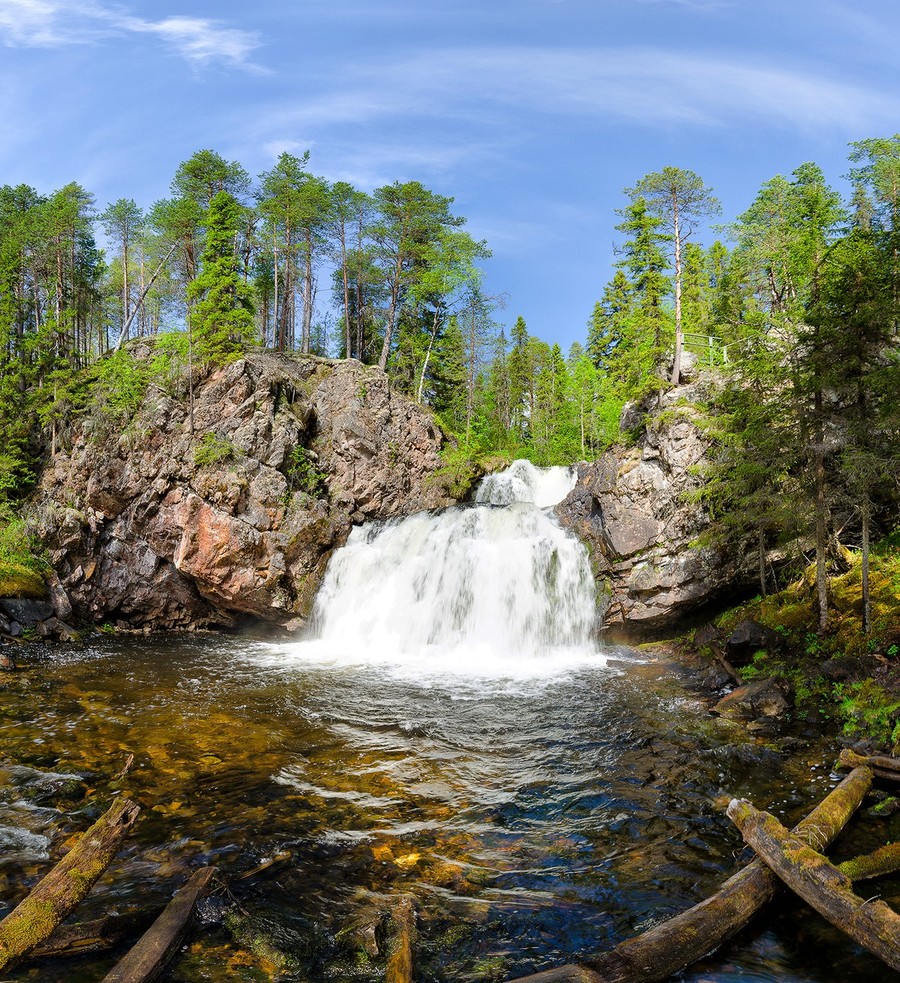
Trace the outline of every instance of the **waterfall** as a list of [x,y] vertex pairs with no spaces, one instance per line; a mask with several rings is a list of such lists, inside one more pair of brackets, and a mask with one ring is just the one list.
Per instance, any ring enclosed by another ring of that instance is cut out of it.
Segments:
[[516,461],[508,470],[482,480],[473,504],[355,527],[345,546],[333,554],[315,604],[311,638],[291,648],[298,657],[322,658],[346,664],[380,663],[473,676],[533,675],[535,668],[598,659],[592,633],[595,626],[594,584],[585,548],[559,525],[550,510],[574,486],[575,474],[568,468],[537,469],[528,461]]

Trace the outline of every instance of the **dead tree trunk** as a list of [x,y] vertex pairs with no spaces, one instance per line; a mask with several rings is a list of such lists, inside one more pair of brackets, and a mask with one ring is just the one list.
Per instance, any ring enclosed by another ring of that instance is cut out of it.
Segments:
[[840,752],[839,761],[840,766],[851,768],[862,767],[870,767],[875,776],[887,781],[900,782],[900,759],[881,755],[861,755],[850,749],[845,749]]
[[[759,860],[754,861],[727,880],[716,894],[634,938],[627,940],[609,952],[587,957],[584,966],[568,966],[521,978],[514,983],[651,983],[667,978],[712,952],[746,925],[755,913],[774,896],[779,886],[778,878]],[[837,835],[856,810],[871,786],[872,774],[870,768],[856,768],[793,830],[799,838],[821,849]]]
[[398,901],[390,913],[390,922],[387,942],[388,954],[385,979],[386,983],[413,983],[412,958],[412,950],[415,933],[415,910],[411,897],[403,896]]
[[178,950],[192,922],[197,902],[208,895],[213,888],[216,871],[214,867],[206,867],[197,871],[176,894],[160,916],[123,959],[104,978],[103,983],[147,983],[157,978],[167,964]]
[[118,915],[107,915],[98,919],[71,925],[63,925],[56,929],[50,938],[35,948],[26,958],[30,962],[48,958],[62,958],[109,950],[147,929],[163,910],[162,905]]
[[7,969],[50,936],[83,899],[117,853],[124,838],[139,814],[140,807],[124,797],[116,799],[111,807],[90,827],[67,855],[35,886],[27,897],[0,923],[0,971]]
[[850,880],[821,854],[789,832],[770,814],[757,810],[749,802],[735,799],[728,805],[727,814],[738,827],[746,841],[787,886],[833,924],[896,970],[900,970],[900,916],[881,900],[864,900],[853,892]]
[[869,854],[859,856],[838,865],[838,869],[853,882],[871,879],[895,873],[900,869],[900,841],[884,845]]

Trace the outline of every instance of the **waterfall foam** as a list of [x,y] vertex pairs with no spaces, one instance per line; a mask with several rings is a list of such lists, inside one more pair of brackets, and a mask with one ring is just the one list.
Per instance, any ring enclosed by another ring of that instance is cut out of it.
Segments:
[[354,528],[345,546],[333,555],[317,598],[310,639],[288,647],[294,657],[345,665],[382,664],[406,675],[523,678],[551,675],[586,661],[601,662],[593,637],[595,618],[594,584],[585,548],[559,525],[547,508],[562,499],[575,483],[569,468],[537,469],[528,461],[519,461],[503,472],[483,479],[473,504]]

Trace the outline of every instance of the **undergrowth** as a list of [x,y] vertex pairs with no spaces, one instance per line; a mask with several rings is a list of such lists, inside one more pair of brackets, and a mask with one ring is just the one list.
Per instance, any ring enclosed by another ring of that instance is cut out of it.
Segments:
[[756,598],[720,616],[716,626],[728,633],[742,618],[750,618],[776,631],[783,640],[778,652],[760,652],[739,672],[745,681],[772,676],[788,684],[794,694],[795,714],[801,719],[829,720],[847,739],[865,740],[900,754],[900,530],[878,543],[870,555],[870,593],[872,625],[868,635],[863,629],[861,557],[851,553],[849,571],[829,581],[829,629],[822,635],[815,630],[817,615],[813,579],[806,575],[780,593],[764,598]]

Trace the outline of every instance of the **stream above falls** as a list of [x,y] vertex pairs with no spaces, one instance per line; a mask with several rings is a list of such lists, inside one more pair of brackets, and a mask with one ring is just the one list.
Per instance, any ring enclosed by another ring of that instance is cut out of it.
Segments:
[[[19,900],[71,832],[84,828],[115,794],[129,794],[145,808],[125,851],[94,889],[80,916],[160,901],[198,865],[217,864],[264,946],[233,942],[213,904],[197,940],[171,972],[171,980],[376,981],[384,971],[372,949],[381,915],[401,892],[414,896],[419,917],[418,983],[504,980],[606,948],[711,893],[742,861],[741,839],[723,814],[728,798],[740,794],[791,822],[834,786],[835,747],[799,735],[787,751],[762,745],[739,726],[711,716],[675,667],[651,653],[598,645],[581,547],[558,527],[546,508],[570,476],[553,473],[558,489],[544,497],[543,477],[522,468],[472,506],[355,530],[347,547],[335,555],[308,635],[288,642],[251,637],[109,637],[83,648],[47,651],[0,680],[0,899],[9,905]],[[802,907],[787,901],[767,929],[756,929],[682,977],[685,981],[881,981],[889,971]],[[20,968],[12,980],[99,982],[113,957]],[[873,826],[880,842],[900,834],[890,820]],[[878,885],[883,898],[896,902],[900,883]],[[114,778],[131,752],[136,761],[125,779]],[[544,585],[551,601],[529,595]],[[527,486],[507,495],[514,478]]]

